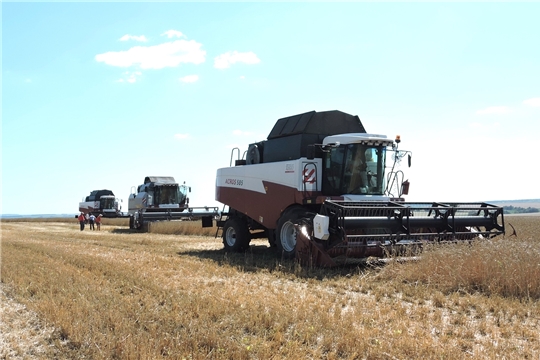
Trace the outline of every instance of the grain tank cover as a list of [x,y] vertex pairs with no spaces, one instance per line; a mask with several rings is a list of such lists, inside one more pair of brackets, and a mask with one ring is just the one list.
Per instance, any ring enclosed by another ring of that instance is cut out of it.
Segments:
[[345,113],[340,111],[335,110],[333,111],[317,112],[313,111],[284,118],[278,120],[268,137],[268,140],[285,136],[300,134],[310,134],[319,135],[323,138],[329,135],[348,133],[364,133],[366,132],[358,116]]
[[162,185],[166,185],[164,184],[171,185],[175,185],[176,183],[174,179],[174,177],[151,176],[147,176],[146,178],[145,176],[144,184],[155,183],[153,184]]
[[87,202],[94,201],[99,201],[102,196],[108,196],[106,195],[114,196],[114,193],[110,190],[104,189],[102,190],[97,190],[91,191],[90,195],[86,197],[85,201]]
[[[247,164],[253,164],[261,162],[265,163],[298,159],[307,155],[307,149],[309,145],[318,144],[322,144],[323,139],[330,135],[349,133],[366,133],[365,129],[358,116],[354,116],[340,111],[335,110],[333,111],[317,112],[313,111],[284,118],[278,120],[268,136],[267,140],[255,144],[251,144],[247,156]],[[323,154],[319,151],[315,156],[320,158]]]

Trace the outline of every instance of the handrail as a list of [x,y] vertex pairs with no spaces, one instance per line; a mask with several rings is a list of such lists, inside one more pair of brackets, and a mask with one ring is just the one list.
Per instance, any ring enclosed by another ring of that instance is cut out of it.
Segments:
[[230,162],[229,166],[232,166],[233,162],[233,158],[234,152],[236,149],[238,152],[238,161],[240,158],[240,149],[238,147],[234,147],[231,152],[231,155]]
[[305,178],[305,171],[308,167],[309,165],[313,165],[313,166],[315,173],[315,181],[314,183],[315,189],[314,191],[312,190],[311,192],[315,192],[319,191],[318,180],[319,182],[317,163],[313,161],[305,163],[303,168],[302,175],[303,196],[304,199],[308,198],[307,193],[308,193]]
[[[400,197],[404,194],[402,192],[402,188],[399,184],[403,183],[404,175],[403,171],[399,170],[394,172],[393,171],[387,174],[387,187],[385,191],[385,192],[389,197]],[[395,185],[397,193],[397,196],[396,196],[392,193],[392,189]],[[399,180],[400,176],[401,178],[401,183]]]

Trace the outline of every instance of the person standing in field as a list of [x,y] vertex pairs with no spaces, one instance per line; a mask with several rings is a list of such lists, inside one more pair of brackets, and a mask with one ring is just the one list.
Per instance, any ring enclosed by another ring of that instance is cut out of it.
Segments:
[[83,215],[82,211],[78,217],[78,220],[80,224],[80,230],[83,231],[85,226],[85,219],[86,221],[84,214]]
[[89,220],[90,228],[91,230],[95,230],[94,224],[95,222],[96,217],[92,214],[89,216]]
[[95,222],[97,226],[97,230],[99,231],[100,229],[102,218],[102,214],[99,214],[96,219]]
[[88,224],[89,220],[89,213],[86,213],[85,218],[85,223]]

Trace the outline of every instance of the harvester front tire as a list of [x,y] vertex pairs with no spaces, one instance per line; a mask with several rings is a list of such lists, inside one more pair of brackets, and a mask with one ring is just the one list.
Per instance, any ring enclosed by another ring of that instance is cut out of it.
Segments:
[[148,232],[149,232],[150,227],[150,223],[146,221],[145,222],[144,221],[140,227],[141,232],[147,233]]
[[230,252],[242,252],[246,250],[249,246],[251,238],[247,225],[244,221],[238,218],[232,218],[227,220],[224,226],[223,231],[223,242],[225,251]]
[[135,227],[135,222],[134,217],[135,216],[131,215],[129,217],[129,229],[134,229]]
[[293,259],[296,253],[296,229],[294,225],[298,220],[306,216],[305,210],[300,208],[294,208],[285,212],[278,221],[277,228],[275,232],[276,244],[279,252],[284,258]]

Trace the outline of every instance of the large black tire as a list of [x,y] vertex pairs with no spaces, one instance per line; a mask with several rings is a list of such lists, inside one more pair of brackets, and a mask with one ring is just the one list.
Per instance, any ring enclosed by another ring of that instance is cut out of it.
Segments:
[[279,254],[285,258],[290,259],[294,258],[296,253],[296,229],[294,225],[301,218],[307,217],[307,213],[305,209],[299,207],[295,207],[285,211],[278,221],[277,228],[275,231],[275,238],[277,247]]
[[229,218],[225,223],[223,230],[223,242],[225,251],[230,252],[242,252],[249,248],[249,244],[251,240],[250,232],[249,231],[246,222],[239,218]]
[[143,230],[143,224],[144,222],[142,213],[136,212],[135,212],[133,216],[134,222],[134,229],[141,230]]
[[276,246],[276,230],[274,229],[267,229],[267,235],[270,247],[275,248]]
[[143,222],[139,229],[142,232],[149,232],[150,226],[150,222],[144,221],[146,222]]
[[135,228],[134,221],[134,217],[135,216],[131,215],[129,217],[129,229],[133,229]]

